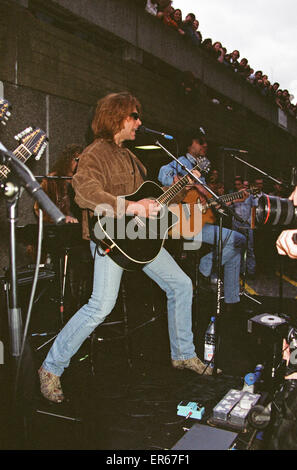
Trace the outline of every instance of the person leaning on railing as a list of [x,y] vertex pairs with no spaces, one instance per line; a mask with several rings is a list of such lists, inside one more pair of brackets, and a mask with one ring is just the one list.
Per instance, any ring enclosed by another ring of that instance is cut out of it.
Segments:
[[159,1],[157,0],[147,0],[145,8],[145,11],[150,14],[156,16],[158,12]]

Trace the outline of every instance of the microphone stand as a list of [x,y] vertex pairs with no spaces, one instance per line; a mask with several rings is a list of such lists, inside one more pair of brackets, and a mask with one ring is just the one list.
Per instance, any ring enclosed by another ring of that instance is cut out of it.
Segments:
[[280,181],[262,170],[255,166],[240,158],[232,153],[230,153],[230,156],[235,159],[248,166],[264,176],[266,178],[273,182],[274,182],[283,186],[289,189],[289,185],[288,185],[282,181]]
[[1,145],[0,148],[0,163],[10,167],[12,171],[13,176],[12,180],[1,184],[1,189],[6,199],[7,211],[7,217],[10,229],[10,247],[9,251],[10,257],[9,274],[10,272],[10,307],[9,311],[10,323],[9,325],[11,334],[11,350],[13,357],[19,358],[21,349],[21,319],[20,310],[18,306],[17,279],[16,268],[16,224],[18,217],[18,203],[20,195],[20,186],[23,186],[47,213],[48,213],[57,225],[65,222],[65,216],[61,212],[43,191],[31,172],[27,166],[15,157],[13,153],[7,150]]
[[246,246],[244,255],[244,259],[242,279],[242,289],[240,293],[240,295],[244,296],[248,299],[251,300],[259,305],[262,305],[262,302],[254,298],[246,293],[246,289],[245,288],[246,284],[247,272],[247,255],[249,243],[249,228],[247,227],[248,228],[243,228],[244,234],[245,232],[246,242]]
[[8,322],[10,341],[10,352],[13,359],[13,364],[14,372],[13,379],[14,385],[13,404],[18,407],[17,387],[19,366],[22,356],[23,331],[21,309],[19,305],[18,294],[16,251],[16,225],[18,218],[18,204],[22,185],[40,205],[44,211],[48,212],[56,224],[64,223],[65,217],[61,212],[43,191],[26,165],[15,157],[13,153],[9,151],[0,143],[0,163],[11,168],[11,176],[9,181],[0,183],[0,190],[3,194],[6,200],[6,206],[7,218],[9,225],[9,287],[7,295],[7,302]]
[[[215,352],[211,362],[213,363],[213,375],[216,376],[217,374],[217,361],[219,352],[220,344],[220,327],[219,323],[221,319],[221,305],[222,295],[221,297],[222,283],[221,277],[222,269],[222,258],[223,244],[222,239],[223,217],[228,215],[221,209],[223,208],[228,213],[242,223],[246,222],[231,209],[225,203],[221,201],[219,197],[212,189],[207,186],[208,185],[195,175],[183,164],[173,155],[157,140],[156,145],[160,146],[165,152],[181,166],[184,171],[188,174],[205,189],[211,194],[221,208],[217,210],[219,217],[219,229],[218,252],[218,277],[217,282],[216,303],[215,326]],[[209,367],[210,364],[208,364],[205,370]]]

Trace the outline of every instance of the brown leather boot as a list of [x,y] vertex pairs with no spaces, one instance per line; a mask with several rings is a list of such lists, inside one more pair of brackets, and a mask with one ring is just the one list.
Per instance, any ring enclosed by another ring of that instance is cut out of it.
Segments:
[[63,402],[64,398],[63,392],[61,387],[60,378],[53,374],[40,367],[38,371],[40,381],[41,391],[42,395],[47,399],[53,402],[58,403]]
[[181,369],[189,369],[199,374],[208,375],[212,375],[213,371],[211,367],[206,368],[207,366],[196,356],[194,357],[189,359],[183,360],[172,360],[172,364],[174,368]]

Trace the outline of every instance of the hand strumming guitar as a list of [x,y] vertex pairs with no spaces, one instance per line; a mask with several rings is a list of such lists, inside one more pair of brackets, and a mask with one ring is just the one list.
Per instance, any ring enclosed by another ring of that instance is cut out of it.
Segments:
[[158,214],[161,208],[160,204],[156,201],[151,199],[143,199],[136,202],[131,201],[128,205],[126,212],[127,215],[132,215],[139,216],[147,218],[152,217],[156,217]]

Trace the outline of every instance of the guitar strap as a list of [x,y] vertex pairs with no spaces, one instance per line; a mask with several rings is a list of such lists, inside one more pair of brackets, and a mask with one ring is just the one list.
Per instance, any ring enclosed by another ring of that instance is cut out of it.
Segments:
[[[99,256],[105,256],[105,254],[99,250],[100,246],[100,241],[95,237],[94,232],[94,228],[97,221],[97,218],[93,215],[91,218],[90,209],[87,210],[88,219],[88,223],[90,238],[96,245],[96,249],[94,253],[94,260],[95,258],[96,251]],[[105,247],[108,248],[108,246]]]

